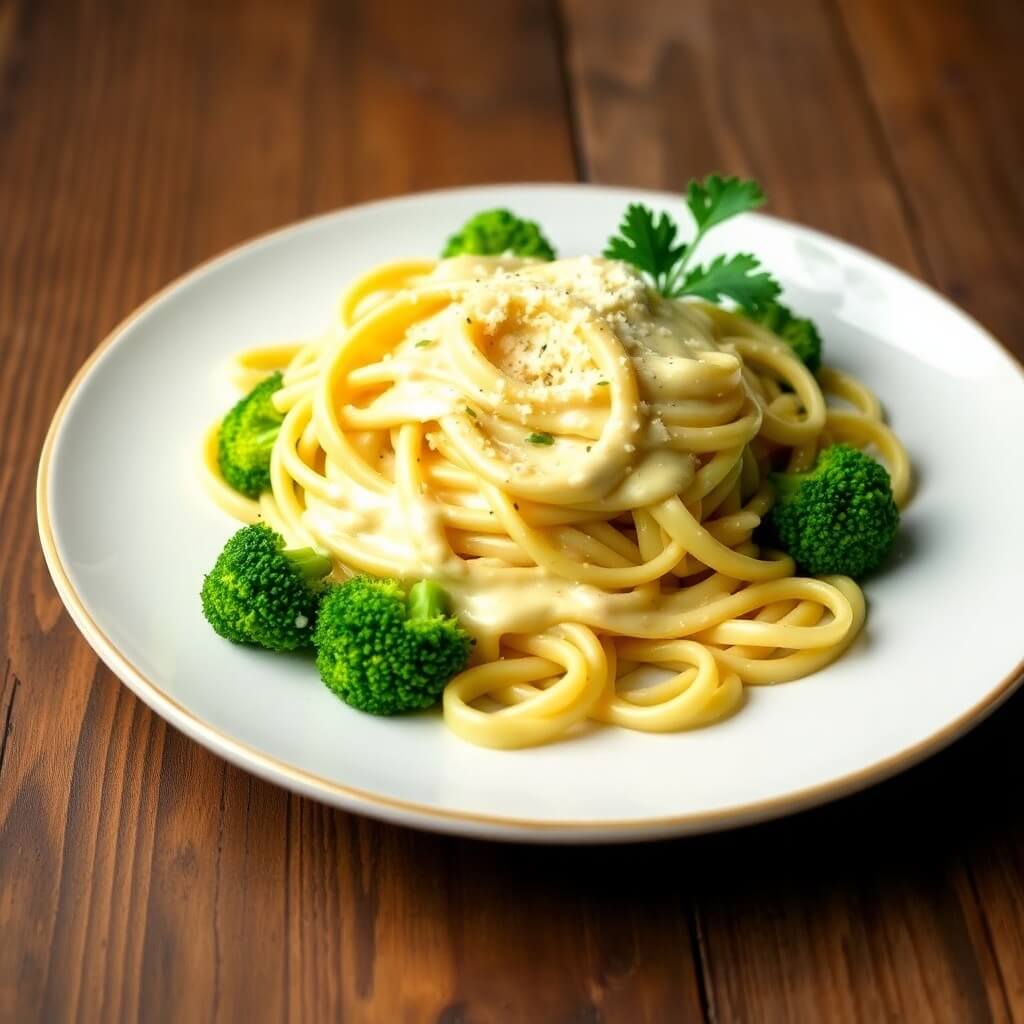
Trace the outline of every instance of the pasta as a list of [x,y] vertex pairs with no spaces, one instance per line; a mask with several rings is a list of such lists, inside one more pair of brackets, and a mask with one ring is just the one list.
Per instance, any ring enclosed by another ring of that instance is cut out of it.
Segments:
[[906,502],[911,481],[908,457],[864,385],[835,369],[812,375],[779,337],[742,316],[703,302],[662,299],[624,263],[585,257],[544,263],[507,258],[461,256],[450,260],[386,263],[355,281],[341,299],[337,323],[318,340],[244,351],[234,363],[235,381],[245,390],[276,369],[284,381],[273,401],[285,416],[270,459],[271,488],[255,502],[228,488],[218,470],[216,425],[204,444],[204,474],[212,495],[238,520],[267,522],[291,543],[329,552],[339,579],[351,574],[441,581],[476,646],[472,664],[448,683],[443,696],[444,721],[459,737],[492,748],[524,747],[553,740],[587,719],[648,732],[674,731],[718,721],[741,705],[745,686],[796,680],[830,663],[848,647],[865,621],[864,596],[850,578],[801,578],[788,555],[760,549],[753,535],[774,501],[769,467],[808,468],[822,448],[836,440],[876,452],[889,469],[897,505]]

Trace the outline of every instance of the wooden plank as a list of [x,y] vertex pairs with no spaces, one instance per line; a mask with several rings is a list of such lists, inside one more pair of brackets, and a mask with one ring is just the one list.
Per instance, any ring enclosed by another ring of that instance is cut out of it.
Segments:
[[[30,509],[35,459],[49,415],[70,373],[104,332],[150,292],[212,250],[302,213],[297,151],[291,184],[279,175],[232,197],[201,191],[211,167],[263,165],[265,155],[234,129],[237,116],[249,112],[265,129],[286,131],[292,116],[277,95],[301,102],[304,79],[287,66],[300,63],[314,8],[275,18],[273,4],[252,11],[263,34],[235,59],[236,79],[248,77],[248,100],[227,117],[210,82],[209,68],[245,31],[224,5],[149,5],[24,5],[15,42],[17,74],[5,78],[0,133],[0,333],[5,356],[0,393],[17,412],[0,439],[0,462],[8,473],[0,496],[6,528],[0,545],[7,581],[0,604],[3,647],[19,680],[0,784],[0,926],[7,939],[0,950],[0,1019],[156,1019],[173,1010],[205,1019],[218,991],[214,938],[217,853],[223,765],[167,730],[101,668],[61,611],[42,565],[30,516],[11,513]],[[270,979],[283,954],[270,928],[253,928],[241,950]],[[203,137],[221,131],[222,149]],[[233,227],[224,215],[224,205],[236,210]]]
[[[854,241],[919,275],[929,273],[935,257],[922,225],[932,204],[966,184],[950,180],[923,191],[921,211],[912,206],[863,83],[876,77],[868,56],[887,40],[877,60],[901,69],[900,90],[928,77],[908,39],[922,35],[936,5],[845,2],[855,27],[848,37],[832,3],[795,0],[769,5],[727,0],[642,0],[625,8],[611,0],[565,0],[569,63],[580,110],[581,158],[590,178],[680,190],[687,179],[714,170],[756,176],[771,197],[771,209]],[[991,921],[999,884],[1020,892],[1020,846],[1003,847],[980,902],[960,831],[979,828],[970,799],[950,804],[950,797],[999,762],[1004,773],[1008,750],[993,754],[986,743],[971,743],[875,793],[802,818],[698,844],[693,889],[713,1017],[722,1020],[1008,1020],[1006,986],[1019,984],[1021,908]],[[989,312],[1008,299],[1004,289],[989,297],[984,279],[992,262],[1022,235],[1013,219],[988,249],[975,237],[959,255],[957,274],[939,278],[964,299],[963,280]],[[990,120],[982,113],[971,153],[980,157],[970,196],[983,188],[981,177],[1001,174],[981,156],[992,146],[1014,149],[1001,134],[1020,89],[1007,88],[1005,71],[985,78],[985,91],[1006,97]],[[959,37],[959,83],[967,95],[986,44],[964,30]],[[953,239],[966,213],[957,205],[930,230]],[[997,196],[990,180],[986,198],[990,217],[998,217]],[[1014,38],[1003,11],[1004,50],[1012,54]],[[960,147],[974,109],[964,100]],[[915,183],[939,154],[931,152],[916,168]],[[979,5],[937,5],[962,8],[965,23]],[[995,957],[988,932],[1000,935]],[[1004,261],[1008,274],[1020,261]]]
[[[1024,357],[1019,270],[1024,261],[1024,204],[1019,183],[1024,154],[1024,125],[1019,102],[1024,93],[1024,68],[1019,57],[1024,34],[1024,9],[1019,3],[994,0],[982,4],[953,0],[930,7],[841,0],[842,23],[851,47],[862,64],[864,86],[917,228],[932,281],[985,324],[1020,357]],[[986,731],[993,740],[980,749],[974,773],[979,782],[972,795],[980,825],[964,836],[969,871],[962,882],[977,908],[971,922],[978,944],[990,948],[1011,1019],[1024,1019],[1024,811],[1015,795],[1022,777],[1018,749],[1024,722],[1024,697],[1018,695]]]
[[574,166],[550,7],[541,0],[501,0],[487,5],[435,4],[428,18],[414,2],[335,4],[317,1],[81,3],[22,3],[7,52],[17,55],[17,73],[3,77],[0,107],[0,402],[14,411],[0,434],[0,557],[5,573],[0,598],[2,760],[0,777],[0,1019],[198,1019],[567,1020],[639,1006],[641,1020],[701,1014],[684,906],[641,877],[605,900],[606,878],[632,864],[612,852],[572,856],[454,841],[376,825],[293,797],[238,772],[163,725],[100,667],[61,609],[43,568],[29,515],[37,450],[61,388],[93,344],[139,301],[189,265],[251,234],[327,207],[400,190],[489,179],[572,178]]
[[11,60],[17,22],[17,11],[14,0],[0,0],[0,74],[6,70]]
[[682,190],[688,179],[716,170],[756,177],[768,192],[773,213],[809,223],[862,245],[909,269],[920,269],[902,214],[900,197],[879,159],[871,124],[850,85],[851,69],[843,53],[837,51],[833,28],[815,0],[792,0],[770,5],[741,0],[643,0],[627,7],[609,0],[565,0],[570,69],[580,109],[581,158],[590,178],[597,181]]
[[[621,850],[524,850],[426,837],[333,813],[232,770],[154,719],[96,663],[63,614],[37,554],[28,509],[38,443],[61,386],[94,341],[142,297],[191,263],[252,233],[318,209],[393,191],[473,180],[571,177],[573,166],[548,8],[541,3],[437,4],[428,20],[411,4],[256,3],[128,4],[22,4],[0,59],[0,343],[0,401],[16,411],[0,434],[1,664],[9,664],[0,693],[0,842],[0,935],[18,937],[0,944],[0,1018],[158,1019],[171,1010],[200,1018],[381,1019],[700,1019],[702,1008],[690,931],[703,936],[711,1011],[719,1019],[1007,1018],[1004,990],[1018,984],[1022,847],[1001,834],[1017,827],[1019,702],[951,754],[873,795],[797,821],[700,842]],[[932,256],[923,232],[906,230],[907,194],[894,186],[877,127],[852,86],[858,69],[836,21],[815,5],[790,3],[762,13],[755,4],[642,2],[624,19],[611,2],[575,2],[565,7],[588,166],[596,177],[670,186],[714,166],[759,175],[778,210],[846,236],[920,272]],[[959,867],[959,850],[971,852],[971,872]]]
[[1007,346],[1024,355],[1024,330],[1021,326],[1018,266],[1024,258],[1024,202],[1019,183],[1024,147],[1024,122],[1019,101],[1024,92],[1024,72],[1019,55],[1024,33],[1024,6],[1014,0],[947,0],[940,4],[890,4],[882,0],[838,0],[845,34],[863,69],[863,86],[877,117],[882,143],[898,173],[906,207],[912,217],[932,279],[939,287],[990,327]]

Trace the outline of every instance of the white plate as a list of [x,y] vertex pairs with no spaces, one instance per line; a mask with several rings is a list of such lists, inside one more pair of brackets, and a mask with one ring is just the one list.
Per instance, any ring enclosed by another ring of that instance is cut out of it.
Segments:
[[420,195],[359,207],[299,224],[232,251],[184,277],[133,315],[104,342],[72,383],[56,414],[41,459],[38,498],[40,532],[52,576],[74,620],[104,661],[158,714],[217,753],[267,779],[347,809],[414,826],[487,837],[552,841],[626,840],[705,831],[768,818],[838,797],[905,768],[965,732],[1010,693],[1023,666],[1019,592],[1024,559],[1019,513],[1024,504],[1024,379],[1019,368],[980,327],[934,292],[862,251],[808,229],[762,216],[748,215],[719,228],[705,252],[753,250],[784,283],[788,300],[822,326],[829,363],[855,372],[877,391],[913,457],[919,483],[891,567],[868,583],[869,619],[863,638],[837,664],[804,681],[748,691],[747,705],[729,721],[701,730],[662,737],[606,728],[547,747],[510,753],[474,748],[447,732],[437,714],[387,721],[352,711],[323,687],[310,660],[233,647],[213,634],[200,613],[199,583],[235,524],[206,498],[193,473],[199,435],[233,400],[221,370],[232,352],[255,343],[312,334],[327,322],[344,283],[380,260],[435,254],[449,232],[477,209],[501,204],[540,221],[563,255],[600,251],[628,201],[637,199],[684,214],[677,196],[594,187],[541,185],[477,188]]

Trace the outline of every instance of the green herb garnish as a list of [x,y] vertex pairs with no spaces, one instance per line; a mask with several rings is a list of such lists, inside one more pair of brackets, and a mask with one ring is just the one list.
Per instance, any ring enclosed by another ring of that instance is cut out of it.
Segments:
[[695,295],[716,304],[723,298],[733,299],[742,310],[755,316],[780,293],[781,287],[766,271],[757,271],[761,263],[751,254],[741,253],[730,257],[718,256],[706,266],[697,266],[687,273],[681,285],[680,295]]
[[657,291],[668,299],[692,295],[717,304],[730,299],[744,314],[763,323],[786,341],[813,373],[820,367],[821,341],[815,325],[776,301],[782,287],[749,252],[716,257],[705,265],[692,265],[692,257],[697,247],[710,229],[737,215],[755,209],[765,202],[764,194],[756,181],[710,175],[702,182],[690,181],[684,198],[697,230],[689,244],[679,240],[677,223],[666,213],[656,214],[644,204],[631,204],[627,209],[617,234],[610,239],[602,255],[627,262],[638,268]]
[[526,437],[526,441],[532,444],[539,445],[544,445],[551,446],[554,442],[554,438],[550,433],[544,432],[535,432],[530,434]]
[[734,216],[760,206],[766,198],[756,182],[710,175],[703,183],[690,182],[685,200],[696,226],[696,233],[689,243],[678,241],[678,226],[666,212],[657,215],[644,204],[630,204],[616,235],[609,240],[604,252],[606,257],[631,263],[644,273],[658,292],[670,299],[692,294],[715,302],[724,297],[731,299],[747,312],[754,313],[780,293],[780,286],[767,272],[757,272],[760,263],[750,254],[716,258],[707,266],[691,266],[693,252],[711,228]]

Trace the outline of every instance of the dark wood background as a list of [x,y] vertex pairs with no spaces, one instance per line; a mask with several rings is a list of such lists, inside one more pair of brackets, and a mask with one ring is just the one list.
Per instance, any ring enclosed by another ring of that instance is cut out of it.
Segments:
[[341,204],[430,187],[497,180],[589,180],[674,188],[712,169],[758,177],[776,211],[862,245],[939,287],[1024,355],[1024,122],[1024,7],[1019,0],[431,0],[166,0],[0,0],[0,750],[0,1020],[365,1021],[1024,1021],[1024,693],[954,748],[896,780],[816,813],[731,834],[630,848],[524,848],[423,835],[333,811],[248,777],[163,725],[98,662],[61,609],[38,548],[33,510],[34,473],[45,428],[64,386],[93,346],[134,306],[191,265],[253,234]]

